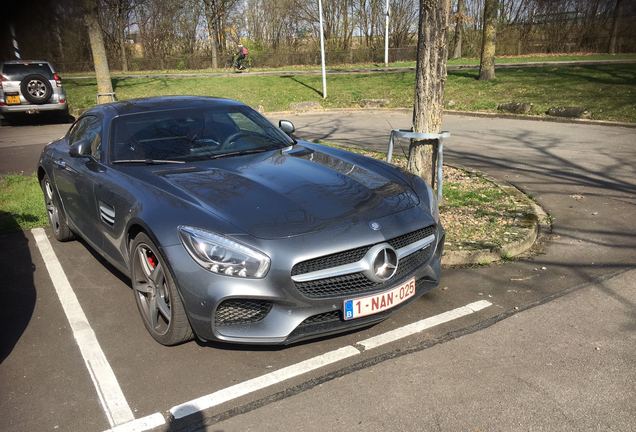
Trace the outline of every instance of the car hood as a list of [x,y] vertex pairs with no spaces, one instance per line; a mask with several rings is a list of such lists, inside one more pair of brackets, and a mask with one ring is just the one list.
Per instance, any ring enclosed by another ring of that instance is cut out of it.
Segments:
[[154,175],[160,177],[167,189],[175,188],[179,195],[183,194],[216,215],[222,217],[250,235],[260,238],[269,239],[293,236],[324,229],[335,224],[339,225],[372,221],[394,213],[401,212],[418,204],[418,198],[407,184],[387,166],[381,166],[366,158],[340,151],[321,150],[297,145],[291,149],[215,160],[210,162],[198,163],[194,166],[155,171]]

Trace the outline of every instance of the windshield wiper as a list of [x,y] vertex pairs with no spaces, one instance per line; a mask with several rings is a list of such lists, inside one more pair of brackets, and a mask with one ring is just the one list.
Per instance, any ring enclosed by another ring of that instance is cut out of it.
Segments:
[[113,164],[126,163],[141,163],[149,165],[164,164],[182,164],[186,161],[170,160],[147,159],[126,159],[124,160],[120,160],[112,161]]
[[230,152],[227,153],[210,156],[210,159],[215,159],[227,157],[243,155],[259,153],[277,149],[280,147],[264,147],[264,148],[245,150]]

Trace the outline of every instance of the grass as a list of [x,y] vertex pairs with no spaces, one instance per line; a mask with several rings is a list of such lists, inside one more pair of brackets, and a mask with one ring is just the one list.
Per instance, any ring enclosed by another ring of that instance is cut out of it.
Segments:
[[[594,119],[636,122],[636,64],[522,68],[499,70],[495,80],[484,82],[477,80],[478,72],[474,70],[454,71],[448,73],[445,98],[448,109],[495,112],[498,105],[509,101],[533,103],[531,114],[543,115],[548,108],[556,106],[581,106],[590,110]],[[414,72],[405,73],[333,75],[328,78],[328,99],[323,99],[320,93],[322,86],[320,76],[307,75],[291,76],[257,76],[246,74],[236,77],[206,77],[172,79],[126,78],[113,78],[113,85],[119,100],[158,95],[206,95],[233,98],[267,111],[288,111],[291,103],[305,101],[317,101],[325,108],[358,107],[363,99],[385,99],[389,101],[388,107],[412,107],[414,82]],[[66,79],[65,84],[71,109],[86,109],[95,103],[96,85],[94,80],[78,80]]]
[[0,233],[14,232],[20,230],[25,230],[46,225],[48,221],[45,209],[42,192],[35,175],[28,176],[16,174],[11,174],[0,177]]
[[[508,64],[532,62],[565,61],[616,60],[636,60],[636,54],[621,54],[615,55],[595,53],[583,54],[524,55],[520,56],[500,56],[495,59],[498,64]],[[228,72],[228,69],[220,68],[215,69],[208,68],[204,69],[173,69],[130,71],[126,72],[116,71],[111,72],[113,77],[129,75],[162,74],[160,73],[173,74],[220,73]],[[320,71],[320,65],[289,65],[278,67],[252,67],[251,71]],[[369,69],[385,68],[384,63],[358,63],[327,65],[328,70]],[[468,57],[457,59],[448,59],[448,66],[471,65],[479,65],[479,57]],[[415,67],[416,61],[398,61],[389,63],[388,67],[395,68]],[[63,74],[64,78],[94,76],[94,72],[71,72]]]

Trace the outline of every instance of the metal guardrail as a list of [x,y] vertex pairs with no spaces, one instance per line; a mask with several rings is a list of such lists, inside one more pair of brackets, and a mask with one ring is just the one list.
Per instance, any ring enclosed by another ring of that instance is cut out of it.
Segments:
[[[451,136],[449,131],[443,131],[439,133],[420,133],[402,129],[393,129],[391,132],[387,152],[387,162],[391,162],[393,153],[395,138],[401,139],[426,140],[436,140],[438,144],[437,149],[437,197],[439,203],[442,199],[443,175],[443,141]],[[426,145],[433,145],[432,144],[424,144]]]
[[96,103],[99,104],[99,98],[105,96],[110,98],[111,100],[111,102],[116,102],[116,93],[114,92],[108,92],[106,93],[97,93],[96,98]]

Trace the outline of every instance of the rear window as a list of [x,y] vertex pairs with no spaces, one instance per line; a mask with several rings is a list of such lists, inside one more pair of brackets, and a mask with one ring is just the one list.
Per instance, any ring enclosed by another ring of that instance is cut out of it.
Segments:
[[49,80],[53,80],[53,73],[50,67],[47,63],[28,63],[24,64],[4,64],[3,67],[2,74],[12,81],[21,81],[26,75],[37,74],[42,75]]

